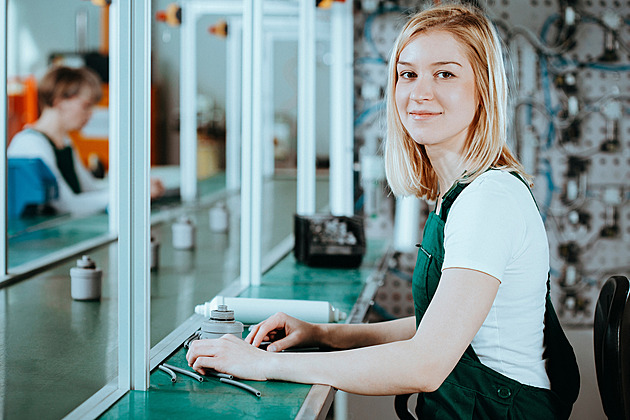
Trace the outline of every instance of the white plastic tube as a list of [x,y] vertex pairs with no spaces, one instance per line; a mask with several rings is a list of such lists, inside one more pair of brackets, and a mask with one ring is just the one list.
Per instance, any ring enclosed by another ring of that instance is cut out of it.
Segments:
[[245,324],[255,324],[264,320],[277,312],[283,312],[289,315],[307,322],[320,323],[325,323],[342,321],[347,317],[346,313],[334,308],[329,302],[321,301],[270,299],[247,298],[217,296],[209,302],[196,306],[195,312],[204,316],[209,317],[212,310],[216,310],[219,304],[224,304],[234,311],[235,318]]

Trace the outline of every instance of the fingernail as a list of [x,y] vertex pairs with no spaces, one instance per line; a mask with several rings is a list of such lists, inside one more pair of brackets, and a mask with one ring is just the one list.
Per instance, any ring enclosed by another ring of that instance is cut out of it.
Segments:
[[276,350],[276,346],[272,345],[268,346],[267,349],[268,351],[275,352]]

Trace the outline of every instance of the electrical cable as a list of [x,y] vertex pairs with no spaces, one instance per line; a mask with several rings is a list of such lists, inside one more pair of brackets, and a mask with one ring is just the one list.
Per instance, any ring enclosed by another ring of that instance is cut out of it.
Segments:
[[161,366],[165,367],[174,371],[193,378],[199,381],[199,382],[203,382],[205,380],[202,376],[184,369],[164,363]]
[[262,393],[258,390],[250,386],[234,380],[224,378],[220,378],[220,382],[232,385],[243,389],[248,391],[252,393],[258,397],[261,397]]

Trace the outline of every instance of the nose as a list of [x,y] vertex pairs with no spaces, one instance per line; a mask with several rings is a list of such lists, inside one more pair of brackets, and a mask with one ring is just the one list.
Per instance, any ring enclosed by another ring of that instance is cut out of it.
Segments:
[[433,98],[433,88],[431,82],[421,77],[418,77],[415,82],[411,90],[410,95],[410,99],[416,101],[420,101],[429,100]]

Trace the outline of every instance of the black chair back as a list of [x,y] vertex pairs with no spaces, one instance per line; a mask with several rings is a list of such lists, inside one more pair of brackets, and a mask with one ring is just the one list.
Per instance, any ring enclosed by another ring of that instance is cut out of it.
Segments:
[[606,281],[600,292],[597,302],[594,320],[594,349],[596,373],[600,395],[605,413],[609,419],[617,419],[630,420],[630,287],[628,278],[621,276],[613,276]]

